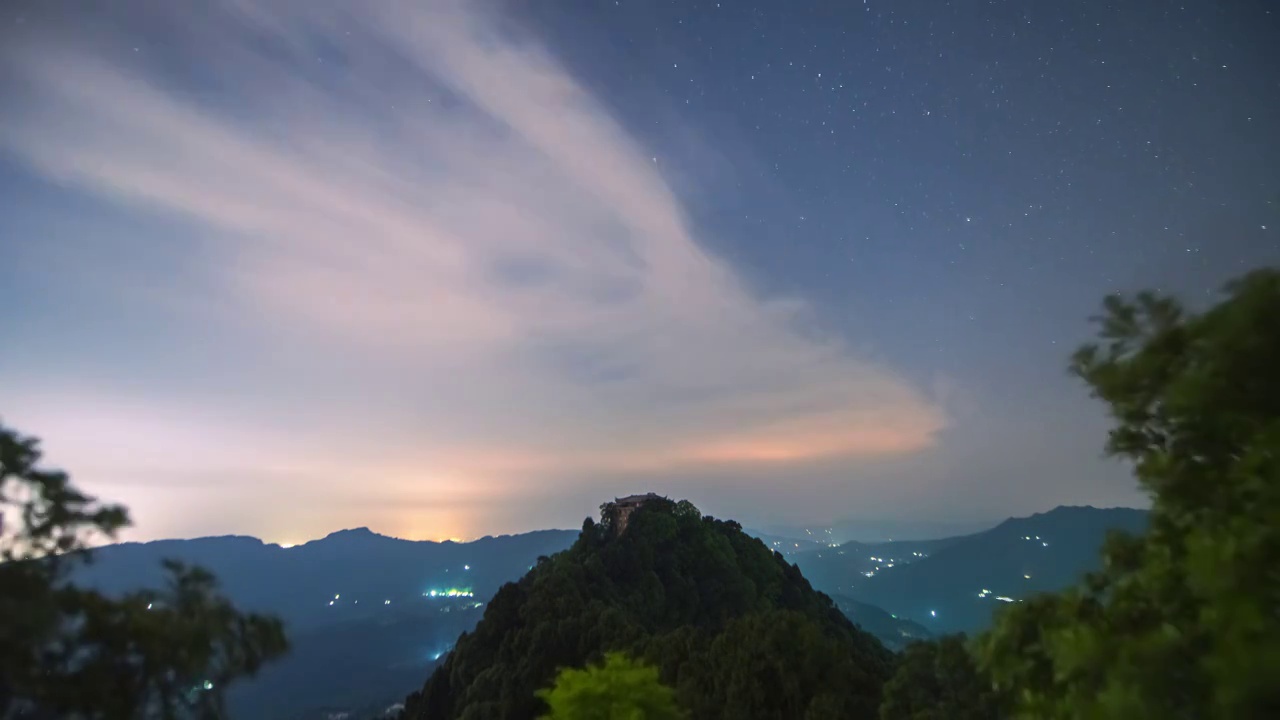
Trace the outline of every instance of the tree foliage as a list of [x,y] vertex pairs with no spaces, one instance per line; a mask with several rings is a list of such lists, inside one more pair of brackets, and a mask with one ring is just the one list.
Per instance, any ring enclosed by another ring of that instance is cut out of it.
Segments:
[[765,718],[820,720],[875,717],[882,684],[892,671],[892,656],[876,639],[854,627],[826,596],[813,590],[794,566],[745,533],[737,523],[704,517],[692,505],[654,498],[630,515],[624,532],[614,533],[610,507],[602,508],[602,523],[586,522],[575,545],[533,568],[525,577],[498,590],[474,632],[462,636],[447,659],[406,703],[406,717],[434,719],[535,718],[548,709],[535,692],[553,682],[558,668],[583,666],[620,651],[655,667],[660,680],[672,688],[680,708],[696,718]]
[[931,641],[911,643],[904,651],[894,675],[885,686],[880,713],[881,720],[990,720],[1001,717],[1002,698],[993,689],[989,677],[978,669],[965,643],[964,637],[953,635]]
[[545,701],[550,710],[543,720],[681,720],[684,716],[676,703],[674,691],[660,682],[657,669],[637,662],[621,653],[609,653],[602,664],[589,666],[584,669],[567,668],[560,672],[552,687],[538,692],[537,696]]
[[281,623],[273,617],[240,613],[218,593],[215,578],[203,569],[166,562],[167,587],[110,598],[70,583],[69,574],[76,563],[91,562],[90,543],[112,537],[130,521],[122,506],[103,504],[76,489],[64,472],[42,468],[39,442],[0,425],[0,616],[0,717],[65,718],[222,718],[225,687],[236,678],[254,674],[263,663],[286,652],[287,646]]
[[978,644],[978,658],[999,687],[1011,695],[1020,718],[1227,718],[1280,717],[1280,559],[1280,272],[1262,269],[1228,285],[1226,300],[1201,314],[1191,312],[1172,299],[1153,293],[1107,298],[1099,322],[1099,342],[1080,349],[1071,368],[1109,408],[1115,421],[1107,445],[1108,453],[1128,461],[1152,499],[1150,527],[1145,536],[1113,536],[1103,551],[1104,567],[1072,591],[1035,598],[1008,608]]

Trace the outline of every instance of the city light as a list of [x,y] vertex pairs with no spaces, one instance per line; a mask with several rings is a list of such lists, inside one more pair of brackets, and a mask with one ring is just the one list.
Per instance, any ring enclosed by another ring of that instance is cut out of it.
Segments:
[[475,593],[469,588],[448,588],[446,589],[433,589],[422,594],[425,597],[435,598],[440,597],[454,598],[459,597],[473,597]]

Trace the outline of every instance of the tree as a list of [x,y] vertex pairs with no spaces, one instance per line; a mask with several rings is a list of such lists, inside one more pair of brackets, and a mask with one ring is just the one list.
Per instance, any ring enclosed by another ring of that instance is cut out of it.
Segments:
[[992,720],[1000,717],[1000,697],[993,691],[990,679],[977,668],[962,636],[946,636],[937,640],[912,643],[904,651],[894,676],[886,683],[880,711],[880,720]]
[[215,578],[205,570],[166,561],[167,587],[110,598],[73,584],[71,573],[76,564],[91,561],[90,544],[112,537],[130,522],[124,507],[104,504],[74,488],[65,472],[42,468],[39,442],[0,425],[0,618],[0,717],[117,718],[222,718],[225,687],[235,679],[255,674],[261,665],[288,650],[280,620],[272,617],[238,612],[227,599],[218,594]]
[[560,672],[551,688],[539,691],[537,695],[545,701],[551,711],[543,717],[547,720],[678,720],[685,717],[677,705],[674,692],[660,682],[657,668],[635,662],[622,653],[608,653],[603,664],[590,666],[584,669],[565,669]]
[[1142,537],[1115,536],[1103,548],[1103,570],[1088,577],[1081,587],[1010,606],[979,643],[978,658],[997,684],[1013,695],[1019,716],[1042,718],[1227,718],[1280,717],[1280,684],[1274,680],[1280,661],[1280,446],[1280,271],[1256,271],[1228,285],[1225,300],[1202,314],[1191,313],[1174,300],[1148,291],[1130,299],[1109,296],[1099,317],[1099,343],[1082,347],[1073,358],[1072,369],[1110,409],[1115,422],[1106,451],[1133,464],[1138,482],[1152,497],[1149,531]]

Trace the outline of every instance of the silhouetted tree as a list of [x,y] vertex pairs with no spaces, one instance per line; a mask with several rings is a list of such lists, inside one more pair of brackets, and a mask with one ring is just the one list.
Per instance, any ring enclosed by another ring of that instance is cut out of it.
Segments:
[[238,677],[253,675],[263,663],[286,652],[287,645],[280,621],[268,616],[240,613],[216,591],[216,581],[207,571],[166,561],[167,587],[111,598],[75,586],[69,579],[74,564],[90,561],[90,543],[111,538],[130,521],[126,509],[118,505],[105,505],[77,490],[64,472],[41,468],[39,442],[0,425],[0,684],[0,718],[222,718],[225,687]]
[[1140,485],[1152,495],[1150,530],[1142,537],[1115,536],[1104,547],[1104,567],[1076,589],[1010,606],[979,643],[979,660],[998,685],[1014,698],[1019,718],[1280,718],[1280,562],[1280,271],[1257,271],[1229,285],[1225,301],[1198,315],[1168,297],[1146,292],[1129,299],[1109,297],[1099,318],[1099,342],[1076,353],[1071,368],[1110,409],[1115,422],[1106,451],[1132,463]]

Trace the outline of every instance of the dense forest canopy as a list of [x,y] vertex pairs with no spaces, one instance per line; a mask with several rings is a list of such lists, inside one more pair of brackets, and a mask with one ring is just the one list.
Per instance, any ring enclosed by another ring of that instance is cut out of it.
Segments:
[[893,656],[875,638],[855,627],[826,596],[813,590],[795,567],[733,523],[702,515],[692,504],[656,497],[633,512],[622,529],[611,506],[605,506],[600,524],[588,518],[576,543],[569,550],[542,560],[519,582],[506,585],[495,595],[475,632],[461,637],[449,658],[407,702],[407,718],[535,718],[548,709],[536,693],[552,683],[559,669],[582,667],[602,660],[607,653],[621,651],[656,668],[663,683],[674,689],[680,708],[697,718],[872,718],[879,706],[881,686],[892,670]]

